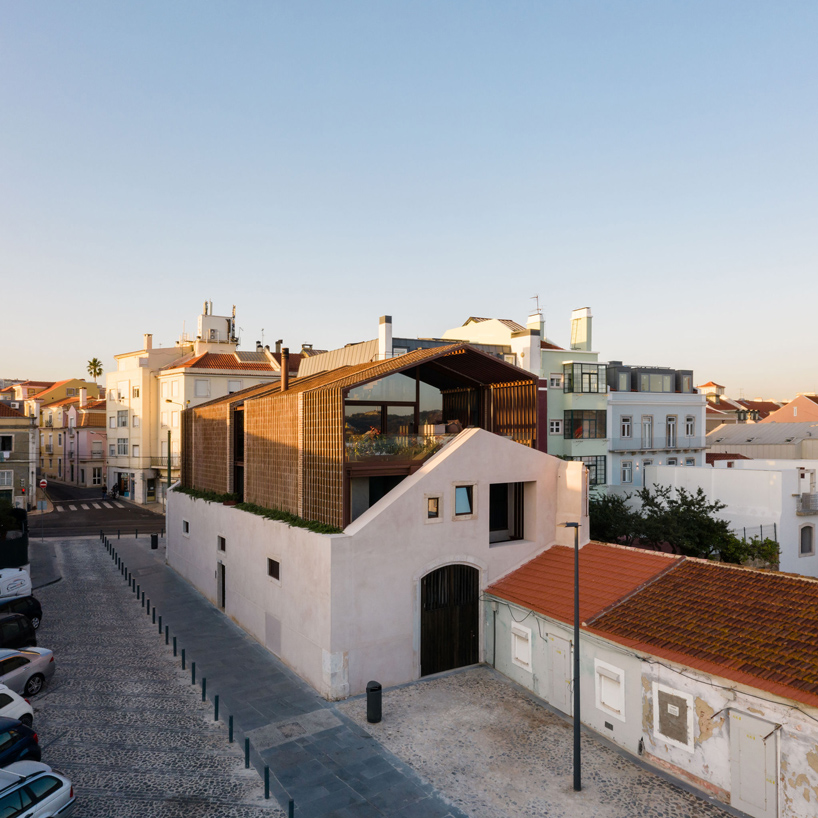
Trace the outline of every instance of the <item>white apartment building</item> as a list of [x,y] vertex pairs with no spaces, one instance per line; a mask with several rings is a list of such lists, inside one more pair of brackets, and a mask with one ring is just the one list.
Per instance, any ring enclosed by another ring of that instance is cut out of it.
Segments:
[[[205,302],[203,313],[198,318],[197,336],[193,339],[183,337],[172,347],[153,347],[152,334],[145,334],[142,349],[114,356],[118,367],[106,377],[107,401],[107,486],[110,491],[115,487],[123,497],[138,503],[155,502],[163,497],[169,479],[174,482],[179,476],[181,438],[179,417],[184,409],[268,381],[280,379],[282,353],[257,344],[256,351],[239,351],[235,329],[235,307],[231,316],[217,316],[212,314],[212,303]],[[289,369],[297,369],[299,355],[290,357]]]

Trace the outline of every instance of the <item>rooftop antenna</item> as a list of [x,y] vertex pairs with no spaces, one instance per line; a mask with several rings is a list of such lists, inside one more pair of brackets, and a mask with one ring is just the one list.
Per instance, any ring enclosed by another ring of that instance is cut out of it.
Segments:
[[542,312],[539,303],[539,297],[537,293],[535,296],[531,297],[531,300],[535,300],[536,313],[538,314],[542,314]]
[[262,328],[261,331],[261,341],[262,347],[264,344],[264,328]]

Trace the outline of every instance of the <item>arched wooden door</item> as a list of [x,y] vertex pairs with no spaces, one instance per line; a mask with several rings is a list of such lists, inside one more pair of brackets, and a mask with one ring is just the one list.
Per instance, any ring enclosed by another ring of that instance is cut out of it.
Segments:
[[423,577],[421,581],[420,645],[421,659],[421,676],[428,675],[476,663],[478,659],[479,635],[479,570],[463,564],[451,564],[439,568]]

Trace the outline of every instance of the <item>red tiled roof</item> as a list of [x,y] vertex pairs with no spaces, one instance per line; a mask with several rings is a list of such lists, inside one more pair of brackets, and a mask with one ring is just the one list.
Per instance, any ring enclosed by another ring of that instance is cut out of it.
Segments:
[[107,400],[103,397],[104,398],[89,400],[84,408],[87,409],[106,409],[107,405]]
[[706,463],[712,466],[715,461],[728,460],[747,460],[754,459],[742,454],[719,452],[708,452],[706,455]]
[[549,350],[559,350],[564,351],[564,348],[558,346],[548,341],[543,340],[545,341],[541,341],[541,348]]
[[[302,353],[290,353],[289,358],[289,369],[291,373],[297,372],[299,368],[302,357],[307,357],[302,355]],[[271,353],[278,364],[280,369],[281,363],[281,353]]]
[[174,362],[163,368],[163,370],[183,368],[212,369],[220,369],[242,371],[255,371],[272,373],[276,371],[269,362],[241,362],[231,353],[212,353],[206,352],[180,363]]
[[[496,319],[514,332],[524,331],[527,328],[510,319]],[[472,316],[462,325],[465,326],[470,323],[482,323],[493,319],[482,317],[476,317]]]
[[48,404],[48,409],[52,409],[60,406],[69,405],[73,403],[79,403],[79,397],[75,396],[66,397]]
[[13,384],[8,386],[1,389],[0,388],[0,392],[14,391],[14,387],[18,384]]
[[[580,590],[580,619],[584,621],[636,590],[642,585],[672,567],[679,561],[679,557],[625,547],[591,542],[581,548],[579,556]],[[562,546],[554,546],[487,588],[486,592],[542,614],[567,623],[573,622],[574,548]]]
[[100,428],[106,426],[106,417],[103,413],[97,412],[92,413],[84,413],[80,415],[80,427],[85,427]]
[[699,385],[699,387],[707,387],[711,386],[714,387],[725,388],[724,386],[711,381],[707,383]]
[[4,402],[0,402],[0,417],[25,418],[25,415],[10,406]]
[[589,629],[641,651],[709,673],[814,706],[818,704],[818,580],[689,559],[682,562],[631,597],[589,622]]
[[716,409],[709,404],[707,404],[706,409],[706,414],[717,415],[726,415],[727,413],[722,410]]
[[782,408],[778,404],[771,401],[739,400],[735,402],[750,410],[754,410],[758,411],[761,417],[765,417],[772,413]]

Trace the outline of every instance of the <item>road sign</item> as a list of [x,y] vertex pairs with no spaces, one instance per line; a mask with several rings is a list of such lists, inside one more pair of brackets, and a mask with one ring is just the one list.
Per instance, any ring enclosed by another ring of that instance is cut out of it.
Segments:
[[47,486],[47,480],[42,478],[39,482],[39,487],[44,490]]

